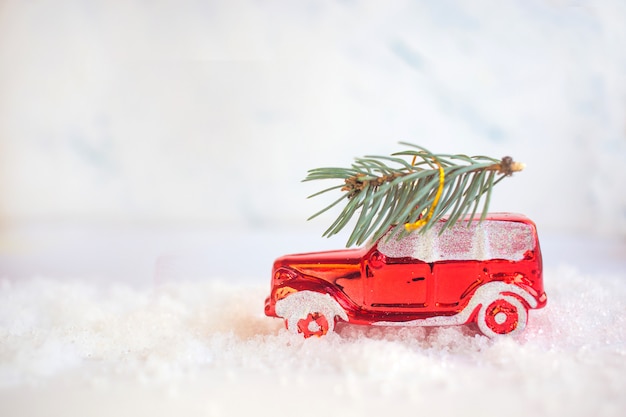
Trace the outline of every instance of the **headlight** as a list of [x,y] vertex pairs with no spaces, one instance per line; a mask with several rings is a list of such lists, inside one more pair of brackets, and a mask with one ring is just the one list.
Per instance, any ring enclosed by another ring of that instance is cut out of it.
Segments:
[[292,270],[287,268],[282,267],[278,269],[277,269],[274,274],[274,285],[281,285],[294,278],[297,276],[296,272]]

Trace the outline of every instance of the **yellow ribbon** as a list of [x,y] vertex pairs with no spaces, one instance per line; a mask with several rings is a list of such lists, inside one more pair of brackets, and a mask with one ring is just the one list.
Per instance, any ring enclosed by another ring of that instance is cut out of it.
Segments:
[[[432,204],[426,216],[419,220],[414,223],[406,223],[404,228],[408,231],[413,231],[421,227],[427,223],[432,218],[435,209],[438,203],[442,193],[444,185],[445,177],[444,169],[440,165],[437,160],[434,161],[438,167],[439,171],[439,186]],[[413,159],[413,165],[415,162],[415,155]]]

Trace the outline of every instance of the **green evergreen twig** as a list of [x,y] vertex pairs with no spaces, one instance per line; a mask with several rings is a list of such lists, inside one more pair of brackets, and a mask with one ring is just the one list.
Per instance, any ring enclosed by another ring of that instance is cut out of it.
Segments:
[[[400,227],[420,221],[420,231],[425,231],[448,213],[448,220],[442,229],[450,227],[470,213],[472,219],[479,208],[483,196],[481,220],[486,216],[493,187],[505,177],[523,169],[523,164],[515,162],[508,156],[500,160],[485,156],[474,156],[443,154],[434,154],[422,147],[401,141],[401,144],[414,148],[387,156],[368,156],[357,158],[350,168],[319,168],[310,170],[304,181],[327,179],[339,179],[342,183],[313,194],[309,198],[340,188],[344,192],[338,200],[311,216],[309,220],[316,217],[345,200],[347,204],[337,218],[325,232],[324,236],[331,236],[341,231],[358,211],[359,213],[354,229],[347,242],[347,246],[360,245],[370,237],[378,240],[391,226]],[[440,166],[444,174],[444,180],[441,184]],[[402,157],[413,158],[409,162]],[[438,190],[441,195],[437,202]]]

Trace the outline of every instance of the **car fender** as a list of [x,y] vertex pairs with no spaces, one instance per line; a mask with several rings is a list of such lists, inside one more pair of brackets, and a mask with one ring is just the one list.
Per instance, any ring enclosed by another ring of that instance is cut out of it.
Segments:
[[326,293],[322,293],[308,290],[304,290],[291,293],[285,297],[277,301],[275,307],[275,311],[277,316],[287,320],[288,324],[288,328],[295,328],[292,324],[305,317],[310,313],[318,312],[324,314],[328,319],[334,323],[334,318],[338,317],[346,322],[349,321],[347,313],[333,297]]

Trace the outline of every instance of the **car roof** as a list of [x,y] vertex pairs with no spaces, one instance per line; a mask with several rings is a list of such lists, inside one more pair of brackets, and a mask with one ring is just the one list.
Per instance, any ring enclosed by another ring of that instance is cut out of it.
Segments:
[[536,234],[534,225],[526,216],[510,213],[491,213],[481,223],[479,217],[472,218],[471,226],[463,224],[469,222],[469,216],[444,231],[445,218],[428,229],[415,233],[405,233],[399,228],[392,228],[376,242],[379,251],[387,256],[396,257],[408,257],[428,262],[433,262],[443,260],[479,260],[496,259],[521,260],[527,251],[533,249],[536,244]]

